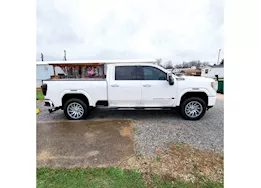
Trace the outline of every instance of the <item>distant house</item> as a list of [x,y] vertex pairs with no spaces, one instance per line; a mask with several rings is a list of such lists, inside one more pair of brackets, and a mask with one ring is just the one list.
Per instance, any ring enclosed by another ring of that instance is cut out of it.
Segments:
[[219,79],[222,78],[223,80],[224,76],[224,65],[222,64],[218,64],[220,65],[215,65],[211,66],[211,65],[206,66],[201,69],[201,76],[204,77],[210,78],[214,78],[218,77]]
[[189,68],[177,68],[173,69],[173,73],[177,74],[181,74],[179,73],[184,74],[190,76],[200,76],[201,74],[201,70],[196,68],[194,65],[193,67]]
[[174,68],[172,72],[175,73],[179,73],[184,70],[189,69],[191,68]]
[[186,74],[184,75],[193,76],[201,76],[201,70],[197,69],[186,69],[184,70],[183,70],[180,72]]

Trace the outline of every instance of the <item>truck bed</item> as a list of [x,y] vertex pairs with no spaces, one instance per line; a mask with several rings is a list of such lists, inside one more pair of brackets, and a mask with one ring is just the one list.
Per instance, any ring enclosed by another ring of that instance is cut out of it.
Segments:
[[54,106],[61,106],[62,104],[62,99],[65,94],[78,94],[76,93],[84,94],[88,99],[90,104],[88,105],[92,106],[96,106],[95,105],[98,100],[107,101],[107,83],[106,79],[102,78],[84,78],[80,79],[70,78],[65,78],[63,79],[55,79],[45,80],[42,82],[47,84],[47,92],[45,98],[46,99],[52,99]]

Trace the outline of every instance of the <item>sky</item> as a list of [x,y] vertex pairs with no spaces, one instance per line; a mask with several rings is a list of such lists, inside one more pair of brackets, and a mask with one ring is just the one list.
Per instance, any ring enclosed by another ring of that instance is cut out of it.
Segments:
[[194,60],[207,61],[213,64],[217,62],[219,49],[221,49],[220,59],[223,59],[224,49],[224,4],[223,0],[119,0],[97,0],[93,1],[85,0],[37,0],[36,15],[37,19],[36,28],[36,61],[40,60],[40,54],[43,53],[45,61],[51,60],[63,60],[64,50],[67,52],[67,60],[91,60],[122,59],[142,59],[161,58],[163,62],[171,60],[173,65],[188,61]]

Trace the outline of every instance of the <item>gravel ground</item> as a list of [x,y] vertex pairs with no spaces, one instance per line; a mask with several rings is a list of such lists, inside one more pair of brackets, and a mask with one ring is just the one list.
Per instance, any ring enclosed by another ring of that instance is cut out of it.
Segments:
[[[144,155],[155,155],[156,148],[167,148],[169,143],[174,142],[183,142],[188,143],[197,148],[208,149],[214,151],[223,152],[224,120],[224,101],[223,97],[218,97],[215,106],[208,111],[203,118],[197,121],[185,121],[180,115],[178,111],[162,110],[120,110],[96,109],[89,114],[88,118],[91,119],[112,118],[127,119],[132,119],[133,121],[134,140],[136,153]],[[47,121],[62,120],[66,119],[62,110],[57,111],[51,114],[47,111],[42,102],[37,102],[37,106],[40,110],[40,112],[37,116],[37,121]]]

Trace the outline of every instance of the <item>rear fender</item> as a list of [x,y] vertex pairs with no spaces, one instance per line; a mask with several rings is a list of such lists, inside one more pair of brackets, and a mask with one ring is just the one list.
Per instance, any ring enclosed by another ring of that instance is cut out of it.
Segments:
[[60,107],[62,104],[62,99],[65,94],[82,94],[86,96],[89,102],[90,107],[91,106],[95,106],[95,103],[87,92],[83,90],[64,90],[60,95]]

